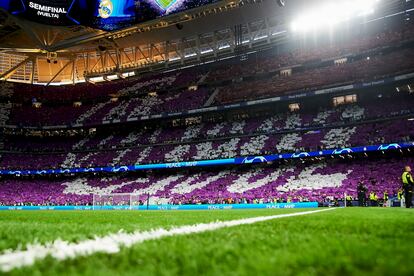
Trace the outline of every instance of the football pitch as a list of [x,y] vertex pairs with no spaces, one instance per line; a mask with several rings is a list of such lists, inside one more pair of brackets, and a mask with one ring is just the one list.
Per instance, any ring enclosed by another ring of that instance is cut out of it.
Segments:
[[[210,211],[0,211],[0,274],[23,275],[229,275],[414,275],[414,210],[395,208],[338,208],[333,210],[317,209],[214,210]],[[113,247],[116,240],[121,245],[118,249]],[[34,255],[38,256],[33,264],[29,261]],[[41,256],[46,247],[49,251],[47,255]],[[294,213],[303,213],[296,216],[285,215]],[[321,212],[309,213],[316,210]]]

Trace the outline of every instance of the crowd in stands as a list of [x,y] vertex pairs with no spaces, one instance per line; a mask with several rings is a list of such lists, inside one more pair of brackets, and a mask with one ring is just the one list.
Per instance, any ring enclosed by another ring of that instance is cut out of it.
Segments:
[[[194,91],[186,89],[169,91],[161,93],[147,94],[132,98],[120,99],[116,101],[110,100],[95,104],[83,104],[78,107],[67,105],[57,107],[44,105],[40,108],[35,108],[30,105],[22,105],[13,107],[10,113],[9,124],[28,126],[55,125],[80,124],[87,125],[100,124],[106,121],[117,120],[123,122],[144,116],[166,112],[176,112],[203,107],[211,95],[212,89],[206,88],[200,88]],[[377,76],[381,76],[401,71],[408,71],[414,68],[414,50],[409,49],[378,56],[343,64],[306,70],[302,72],[294,73],[290,76],[281,76],[277,74],[271,78],[244,82],[220,88],[219,92],[215,98],[215,104],[219,105],[233,102],[279,95],[282,93],[323,86],[331,84],[373,79]],[[124,88],[122,92],[129,90]]]
[[358,33],[358,29],[354,34],[352,39],[337,39],[333,38],[314,44],[301,42],[302,38],[298,38],[299,41],[295,41],[287,46],[290,48],[284,53],[273,54],[269,59],[269,56],[259,57],[252,60],[234,62],[226,66],[219,66],[209,74],[207,80],[212,82],[216,82],[250,76],[252,75],[278,71],[281,69],[308,63],[337,57],[341,57],[363,52],[371,49],[375,49],[390,45],[404,41],[411,40],[414,36],[414,28],[410,23],[405,26],[397,28],[392,28],[385,30],[379,30],[370,34],[364,32]]
[[[199,108],[208,105],[220,105],[248,100],[282,95],[288,93],[354,82],[375,80],[382,77],[404,72],[412,72],[414,68],[414,51],[411,47],[414,31],[413,24],[407,24],[404,28],[379,30],[370,34],[362,33],[344,41],[340,39],[327,42],[321,42],[313,47],[298,47],[275,54],[266,52],[253,57],[244,62],[237,60],[219,63],[206,67],[201,66],[169,73],[146,75],[137,78],[94,84],[81,84],[73,86],[55,87],[47,87],[16,85],[9,114],[8,124],[21,126],[64,125],[97,125],[109,121],[121,122],[137,120],[141,116],[154,115],[166,112],[176,112]],[[32,107],[33,100],[42,103],[41,107]],[[289,68],[292,72],[285,74],[279,70]],[[198,84],[196,92],[187,88]],[[73,106],[75,101],[81,101],[80,105]],[[213,84],[226,80],[224,84]],[[343,59],[339,63],[334,61]]]
[[398,100],[380,99],[363,104],[354,104],[322,109],[317,112],[299,112],[277,113],[271,116],[249,118],[232,121],[207,122],[185,126],[163,126],[144,128],[119,133],[115,132],[104,135],[91,135],[83,137],[19,137],[10,136],[5,140],[4,151],[0,158],[0,169],[34,169],[88,167],[115,165],[124,165],[201,160],[304,151],[316,151],[322,149],[331,149],[411,141],[414,134],[414,121],[408,120],[414,111],[412,107],[412,97],[409,96]]
[[[103,121],[121,119],[125,121],[129,118],[140,115],[147,115],[151,113],[156,113],[182,111],[188,108],[196,108],[203,104],[208,98],[208,91],[204,89],[198,89],[197,91],[187,90],[189,85],[197,82],[198,75],[189,74],[190,76],[181,73],[177,73],[157,79],[148,80],[145,78],[128,86],[126,84],[118,85],[123,87],[122,89],[113,89],[116,85],[109,84],[108,88],[105,84],[99,84],[97,87],[89,85],[83,85],[89,87],[95,87],[91,90],[103,93],[98,91],[106,91],[106,96],[104,102],[92,103],[83,103],[79,106],[74,106],[72,101],[70,104],[54,106],[42,104],[41,108],[32,107],[32,103],[16,105],[11,110],[8,123],[13,125],[26,126],[58,125],[83,124],[102,124]],[[187,87],[180,90],[163,91],[161,94],[155,93],[154,89],[164,87],[183,87]],[[57,88],[63,92],[62,97],[69,96],[71,88]],[[35,102],[42,102],[37,97]],[[78,94],[80,95],[86,91],[74,89],[83,92]],[[132,97],[134,90],[136,95]],[[99,99],[100,95],[95,98]]]
[[353,146],[377,145],[384,143],[407,142],[411,141],[414,135],[412,121],[405,120],[397,122],[349,127],[343,127],[317,131],[310,131],[303,133],[294,133],[245,137],[228,138],[221,140],[190,143],[151,145],[120,149],[62,153],[2,153],[0,165],[2,169],[38,169],[61,168],[92,167],[112,165],[126,165],[171,162],[231,158],[240,156],[261,155],[329,149],[345,148]]
[[160,74],[160,73],[128,78],[120,80],[116,80],[108,82],[85,83],[81,83],[74,85],[52,86],[18,84],[14,84],[13,92],[8,96],[15,102],[31,102],[35,99],[40,102],[53,104],[66,103],[71,103],[75,101],[81,101],[92,102],[110,99],[112,95],[121,96],[134,96],[164,89],[172,86],[181,88],[195,83],[199,77],[199,73],[193,71],[183,70],[184,71]]
[[368,56],[364,59],[318,68],[311,69],[289,75],[275,74],[272,78],[237,83],[221,89],[216,98],[216,103],[220,105],[223,104],[247,100],[254,98],[263,98],[273,96],[279,96],[284,93],[301,90],[315,89],[332,84],[355,83],[372,80],[378,76],[382,76],[411,71],[414,66],[414,49],[408,49],[388,54],[380,55],[372,57]]
[[[0,125],[34,126],[83,125],[105,128],[102,124],[133,122],[142,116],[183,111],[209,106],[283,95],[300,91],[377,79],[392,75],[414,72],[413,24],[407,24],[406,28],[381,30],[368,36],[360,33],[346,43],[320,44],[304,52],[299,46],[290,51],[237,63],[220,63],[210,67],[203,67],[99,84],[84,84],[56,88],[16,85],[12,96],[8,87],[0,97],[9,99],[0,103]],[[162,124],[129,124],[119,128],[86,135],[25,136],[11,135],[1,138],[0,169],[15,170],[111,166],[201,160],[319,150],[402,142],[412,142],[414,138],[413,99],[408,93],[406,97],[390,97],[345,105],[292,111],[274,111],[270,114],[248,115],[241,110],[234,111],[241,116],[236,119],[223,118],[211,121],[200,117],[200,122],[175,125],[170,122]],[[335,200],[343,197],[345,192],[356,199],[358,183],[364,183],[368,191],[380,197],[397,194],[400,187],[399,178],[403,166],[413,161],[412,156],[398,159],[372,159],[347,161],[325,160],[310,163],[278,164],[235,168],[158,172],[144,172],[137,175],[118,174],[107,177],[86,175],[63,178],[3,178],[0,184],[0,205],[92,205],[92,194],[137,193],[142,203],[149,195],[152,204],[170,203],[177,204],[286,202]],[[280,70],[291,69],[286,75]]]
[[346,193],[354,199],[357,199],[357,187],[359,183],[363,183],[369,193],[375,193],[377,197],[382,199],[385,192],[391,197],[397,194],[401,186],[399,178],[404,165],[414,162],[412,158],[374,160],[370,159],[347,161],[326,161],[309,164],[290,164],[230,169],[159,173],[151,172],[136,176],[124,176],[116,175],[109,177],[80,177],[65,179],[9,179],[3,180],[0,186],[0,205],[93,205],[93,195],[105,195],[117,193],[136,193],[140,202],[145,202],[149,199],[149,204],[189,204],[222,203],[264,203],[314,201],[322,202],[343,199]]

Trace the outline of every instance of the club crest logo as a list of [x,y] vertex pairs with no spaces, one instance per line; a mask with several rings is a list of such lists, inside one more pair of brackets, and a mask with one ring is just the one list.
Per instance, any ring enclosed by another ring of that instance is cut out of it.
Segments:
[[100,17],[105,19],[110,17],[113,11],[113,5],[111,1],[112,0],[101,0],[98,11]]

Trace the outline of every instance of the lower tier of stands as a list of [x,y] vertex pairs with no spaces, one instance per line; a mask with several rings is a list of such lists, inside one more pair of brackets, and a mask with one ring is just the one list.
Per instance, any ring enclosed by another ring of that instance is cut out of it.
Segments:
[[[316,201],[321,202],[343,198],[345,193],[357,198],[357,185],[361,182],[366,186],[368,194],[373,191],[381,199],[385,191],[391,196],[396,195],[401,186],[400,181],[400,176],[405,165],[413,163],[414,157],[405,157],[396,159],[376,159],[368,158],[356,160],[351,159],[342,161],[336,160],[307,164],[299,163],[276,164],[265,166],[247,166],[236,168],[202,170],[149,172],[133,175],[114,175],[110,177],[99,177],[95,176],[63,179],[52,177],[45,179],[4,179],[0,184],[0,205],[93,205],[93,195],[106,195],[116,193],[133,193],[139,195],[139,199],[142,203],[149,198],[151,204],[162,204],[166,203],[181,204],[222,203],[244,203],[285,201]],[[120,201],[114,204],[125,204]]]

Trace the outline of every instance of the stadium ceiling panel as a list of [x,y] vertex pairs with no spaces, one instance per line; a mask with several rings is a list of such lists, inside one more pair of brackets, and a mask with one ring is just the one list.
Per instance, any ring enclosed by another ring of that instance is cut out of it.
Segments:
[[[221,1],[207,0],[208,5],[201,6],[171,14],[147,21],[131,23],[110,28],[100,22],[88,22],[84,25],[63,25],[59,21],[54,25],[45,25],[44,21],[11,14],[0,7],[0,79],[30,83],[49,84],[67,84],[80,82],[110,75],[122,76],[132,73],[136,74],[150,70],[166,70],[234,56],[237,44],[236,35],[240,37],[244,51],[251,51],[264,48],[284,40],[289,33],[289,24],[300,11],[309,10],[322,1],[314,0],[289,0],[283,9],[273,0],[242,1],[226,0]],[[404,0],[381,1],[384,8],[391,13],[404,10]],[[240,26],[241,33],[235,34],[235,25]],[[48,7],[36,7],[42,9]]]

